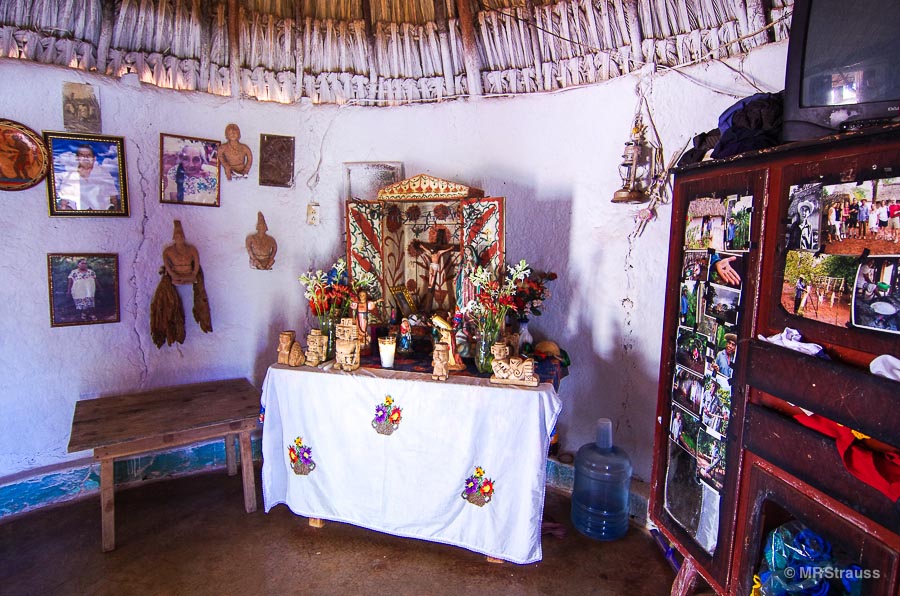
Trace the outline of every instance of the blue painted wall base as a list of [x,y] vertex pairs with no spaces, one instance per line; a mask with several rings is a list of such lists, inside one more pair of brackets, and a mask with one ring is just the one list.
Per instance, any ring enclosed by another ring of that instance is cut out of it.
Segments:
[[[99,493],[100,483],[99,462],[93,461],[83,465],[50,472],[39,473],[30,477],[0,484],[0,519],[9,516]],[[225,467],[225,443],[222,439],[174,450],[154,453],[114,462],[114,477],[117,487],[168,477],[181,476]],[[254,461],[261,461],[261,445],[258,436],[250,439]],[[240,461],[239,450],[236,459]]]

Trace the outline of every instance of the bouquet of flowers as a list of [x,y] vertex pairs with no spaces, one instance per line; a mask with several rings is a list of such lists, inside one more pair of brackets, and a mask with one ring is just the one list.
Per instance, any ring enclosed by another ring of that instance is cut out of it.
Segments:
[[345,260],[341,257],[326,274],[324,270],[309,271],[299,277],[299,282],[307,288],[304,295],[309,301],[310,308],[319,321],[321,328],[325,327],[327,321],[334,321],[348,315],[351,303],[359,290],[374,287],[376,279],[373,274],[366,272],[360,275],[350,283]]
[[483,336],[496,337],[509,310],[518,311],[514,296],[516,292],[517,284],[529,276],[531,270],[524,259],[508,270],[506,277],[502,283],[494,278],[493,273],[479,265],[470,276],[470,280],[476,288],[476,297],[461,309],[471,320],[476,328]]
[[557,274],[552,272],[547,273],[532,271],[528,276],[516,283],[516,289],[513,297],[516,308],[516,311],[521,319],[530,314],[534,316],[539,316],[542,314],[540,308],[546,300],[550,298],[551,294],[547,284],[550,281],[557,279]]

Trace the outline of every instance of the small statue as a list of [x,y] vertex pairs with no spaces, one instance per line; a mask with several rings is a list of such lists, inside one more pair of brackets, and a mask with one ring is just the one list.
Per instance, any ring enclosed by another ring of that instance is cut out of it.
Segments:
[[411,329],[411,325],[408,318],[404,317],[401,321],[399,328],[399,332],[397,348],[399,353],[411,353],[413,350],[413,346]]
[[290,330],[288,331],[282,331],[279,335],[279,339],[277,351],[277,364],[289,364],[290,355],[295,336],[295,331]]
[[246,237],[245,245],[249,255],[251,268],[259,270],[271,270],[274,264],[277,251],[277,243],[273,237],[267,234],[268,228],[263,214],[259,211],[256,227],[257,232]]
[[242,178],[246,177],[249,173],[253,160],[252,152],[249,146],[240,142],[241,134],[240,128],[235,123],[229,123],[225,129],[226,142],[219,144],[219,148],[218,155],[227,179],[231,180],[233,175]]
[[449,373],[448,365],[449,359],[449,347],[447,343],[439,342],[435,344],[433,352],[433,370],[432,379],[444,381],[448,379]]
[[321,329],[312,329],[307,336],[307,342],[308,346],[305,359],[308,366],[316,366],[325,361],[327,353],[327,346],[328,338],[322,334]]
[[448,369],[452,371],[461,371],[467,369],[456,349],[456,338],[451,325],[444,318],[439,315],[432,316],[432,322],[439,333],[439,342],[446,343],[449,347],[449,358]]
[[335,368],[340,370],[351,371],[358,369],[360,365],[360,348],[357,324],[352,318],[342,318],[340,323],[336,325],[335,361],[336,360]]
[[298,367],[305,364],[305,356],[300,343],[295,341],[292,345],[290,351],[288,363],[288,366],[294,367]]
[[506,342],[499,341],[493,344],[491,351],[494,358],[491,365],[494,373],[489,379],[491,383],[527,386],[536,387],[539,383],[539,379],[534,373],[534,360],[529,358],[523,358],[516,356],[510,357],[510,347]]
[[360,352],[364,355],[368,355],[370,351],[369,331],[368,331],[370,312],[374,310],[378,301],[369,300],[367,290],[360,290],[356,299],[351,302],[351,307],[356,314],[358,331],[358,340],[360,344]]
[[183,229],[180,220],[173,220],[173,244],[169,245],[164,249],[162,255],[165,270],[175,285],[185,285],[194,284],[197,280],[197,276],[200,270],[199,253],[194,246],[186,243]]

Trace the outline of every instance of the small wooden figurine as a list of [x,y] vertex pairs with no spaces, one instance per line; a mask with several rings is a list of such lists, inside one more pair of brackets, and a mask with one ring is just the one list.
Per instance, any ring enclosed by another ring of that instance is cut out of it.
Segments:
[[529,358],[523,358],[516,356],[510,357],[510,346],[504,342],[498,341],[490,348],[494,357],[492,363],[493,375],[489,378],[490,383],[517,385],[534,387],[539,384],[539,379],[534,373],[534,360]]
[[312,329],[307,336],[307,344],[308,346],[305,359],[308,366],[316,366],[325,361],[327,353],[327,336],[322,335],[322,331],[318,329]]
[[231,180],[233,176],[240,178],[246,177],[249,173],[253,160],[252,152],[249,146],[240,142],[241,132],[237,124],[229,123],[225,129],[226,142],[219,144],[219,150],[218,155],[227,179]]
[[340,370],[351,371],[358,369],[360,365],[360,345],[358,339],[358,329],[356,321],[351,318],[342,318],[340,323],[336,325],[335,359],[336,359],[335,368]]
[[295,341],[291,347],[289,356],[288,365],[292,367],[298,367],[305,364],[305,356],[300,343]]
[[267,234],[268,228],[263,214],[258,212],[256,228],[257,232],[246,237],[245,245],[249,255],[250,264],[251,268],[259,270],[271,270],[274,264],[277,251],[277,243],[273,237]]
[[433,352],[433,370],[432,379],[444,381],[448,379],[449,373],[448,365],[449,359],[449,347],[447,343],[439,342],[435,344]]
[[279,334],[279,339],[277,351],[277,364],[289,364],[291,350],[294,343],[295,331],[291,330],[283,331]]
[[188,285],[196,283],[200,268],[199,253],[193,245],[186,243],[184,232],[180,220],[173,220],[173,244],[167,246],[162,253],[165,271],[171,279],[173,284],[180,285]]

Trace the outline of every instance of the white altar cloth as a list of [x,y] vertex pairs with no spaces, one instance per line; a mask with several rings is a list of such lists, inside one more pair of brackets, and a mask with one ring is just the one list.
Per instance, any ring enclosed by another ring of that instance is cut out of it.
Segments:
[[[552,385],[546,382],[534,388],[491,385],[487,379],[457,376],[446,382],[433,381],[427,374],[362,368],[352,373],[272,365],[266,374],[261,400],[265,411],[262,441],[262,483],[265,511],[283,502],[297,515],[343,522],[386,533],[458,546],[495,558],[521,564],[541,561],[541,530],[549,437],[562,405]],[[401,408],[401,420],[391,435],[378,434],[373,426],[377,408],[388,395],[394,406]],[[477,467],[483,469],[483,479],[493,480],[494,492],[482,507],[465,500],[466,482],[473,477]],[[304,476],[293,470],[289,449],[299,437],[316,466]]]

